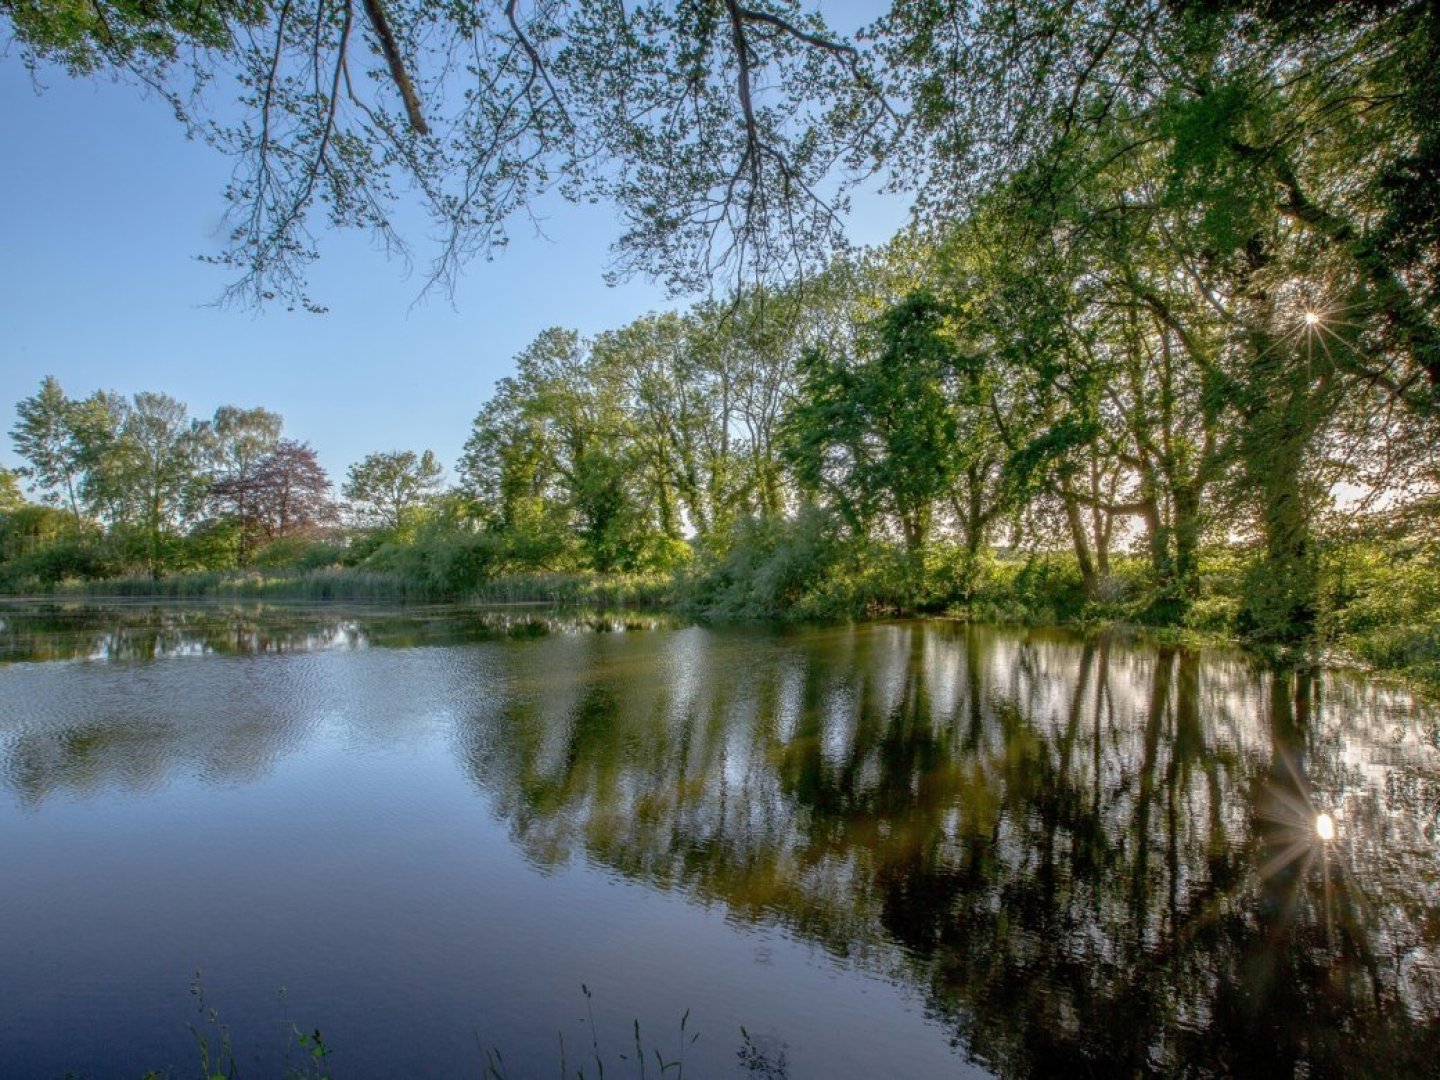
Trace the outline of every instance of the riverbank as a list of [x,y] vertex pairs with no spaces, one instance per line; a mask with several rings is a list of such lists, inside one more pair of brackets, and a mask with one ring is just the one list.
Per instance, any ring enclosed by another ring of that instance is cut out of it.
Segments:
[[545,573],[509,575],[492,579],[459,592],[444,590],[399,574],[342,568],[324,568],[300,572],[266,571],[196,572],[167,575],[157,579],[137,576],[90,581],[64,581],[45,589],[28,591],[26,595],[70,600],[97,599],[189,599],[278,600],[424,603],[458,601],[495,604],[543,604],[606,607],[672,607],[678,603],[673,576],[583,573]]
[[1208,558],[1199,594],[1181,609],[1158,602],[1148,587],[1140,560],[1117,559],[1100,596],[1086,596],[1072,559],[1054,553],[1007,559],[990,556],[967,577],[974,584],[956,596],[958,575],[935,563],[908,580],[883,558],[855,559],[798,580],[774,573],[772,567],[718,564],[650,574],[514,573],[476,582],[462,590],[448,590],[400,573],[341,567],[178,573],[156,579],[136,576],[93,581],[62,581],[38,593],[55,600],[224,600],[389,603],[525,604],[596,608],[643,608],[672,611],[707,621],[818,621],[920,615],[999,625],[1059,626],[1085,633],[1122,633],[1182,647],[1240,647],[1279,663],[1320,663],[1350,667],[1397,680],[1430,698],[1440,698],[1440,609],[1431,594],[1440,590],[1421,568],[1387,560],[1372,550],[1333,557],[1326,607],[1319,618],[1317,640],[1302,649],[1259,646],[1246,640],[1237,623],[1246,564],[1232,549],[1221,549]]

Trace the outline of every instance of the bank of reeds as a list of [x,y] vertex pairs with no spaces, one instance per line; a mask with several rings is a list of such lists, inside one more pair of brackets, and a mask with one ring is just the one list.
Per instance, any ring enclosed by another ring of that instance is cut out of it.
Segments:
[[335,567],[299,572],[272,571],[226,572],[203,571],[171,574],[157,579],[140,576],[111,578],[93,581],[63,581],[52,586],[43,593],[57,598],[132,599],[281,599],[315,601],[414,602],[443,599],[422,585],[395,575],[356,569]]
[[[803,517],[794,522],[752,525],[722,557],[696,558],[676,571],[622,574],[587,571],[487,573],[481,564],[459,574],[451,559],[370,560],[356,567],[287,565],[236,571],[192,571],[160,577],[134,576],[11,585],[13,591],[70,599],[337,601],[391,603],[465,602],[486,605],[541,605],[603,609],[674,609],[703,620],[825,620],[941,613],[974,622],[1064,626],[1085,630],[1129,628],[1185,644],[1243,643],[1238,617],[1253,552],[1238,546],[1217,546],[1203,554],[1195,592],[1180,605],[1153,588],[1147,563],[1137,555],[1114,556],[1098,590],[1085,591],[1075,559],[1070,553],[981,551],[975,558],[946,545],[935,545],[917,558],[884,543],[842,543],[822,524]],[[1440,696],[1440,559],[1432,545],[1368,539],[1329,543],[1321,554],[1322,603],[1317,622],[1316,654],[1405,679],[1431,696]]]
[[678,599],[675,578],[668,574],[534,573],[506,575],[482,582],[464,594],[463,600],[488,604],[517,604],[522,603],[572,605],[600,608],[623,607],[646,607],[665,608],[673,606]]
[[167,600],[223,599],[426,603],[452,601],[487,604],[536,604],[601,608],[626,607],[671,607],[675,602],[675,581],[669,574],[536,573],[507,575],[483,581],[462,591],[451,592],[401,574],[349,568],[333,567],[306,571],[189,572],[167,575],[158,579],[145,576],[118,577],[92,581],[63,581],[37,591],[42,595],[65,599],[144,599]]

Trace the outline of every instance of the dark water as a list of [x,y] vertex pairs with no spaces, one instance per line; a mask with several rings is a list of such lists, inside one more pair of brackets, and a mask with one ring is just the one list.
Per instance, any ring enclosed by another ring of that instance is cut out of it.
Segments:
[[673,1059],[687,1008],[685,1075],[775,1077],[1132,1075],[1435,1076],[1440,1043],[1440,716],[1399,693],[1342,673],[1269,674],[1239,656],[923,621],[787,631],[689,626],[661,618],[215,607],[60,610],[0,606],[0,1077],[199,1074],[196,1030],[219,1042],[190,985],[199,967],[205,1004],[232,1033],[242,1077],[277,1073],[291,1024],[322,1030],[338,1078],[481,1074],[484,1047],[501,1050],[509,1077],[557,1075],[562,1035],[573,1075],[598,1038],[609,1076],[639,1075],[626,1053],[638,1019],[643,1041]]

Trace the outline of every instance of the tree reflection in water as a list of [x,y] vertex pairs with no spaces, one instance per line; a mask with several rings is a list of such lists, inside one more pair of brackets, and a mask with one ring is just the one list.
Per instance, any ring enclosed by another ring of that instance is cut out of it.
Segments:
[[655,628],[673,621],[662,615],[615,614],[577,609],[563,616],[519,608],[508,611],[443,605],[417,606],[194,601],[139,601],[79,602],[0,601],[0,663],[67,660],[136,661],[212,655],[260,655],[380,647],[396,648],[467,644],[545,636],[550,633]]
[[[3,656],[136,657],[420,645],[462,648],[325,668],[352,693],[387,692],[390,738],[398,716],[443,711],[460,761],[533,863],[548,870],[574,858],[724,910],[736,921],[769,923],[918,992],[968,1055],[1002,1075],[1426,1075],[1440,1058],[1440,717],[1403,694],[1338,672],[1262,670],[1238,655],[923,621],[779,631],[686,627],[636,616],[490,614],[452,610],[348,612],[139,608],[119,618],[55,610],[56,626],[0,616]],[[0,776],[32,804],[52,790],[166,782],[178,760],[243,780],[301,744],[314,717],[336,713],[335,688],[296,664],[263,668],[276,690],[194,723],[194,705],[148,706],[143,721],[99,707],[11,719]],[[109,693],[107,680],[70,679],[76,693]]]
[[[1400,695],[1340,674],[1257,670],[1240,657],[921,622],[774,634],[686,629],[655,643],[582,638],[515,662],[504,702],[475,712],[461,731],[461,753],[535,862],[550,867],[579,854],[625,875],[726,907],[736,919],[769,921],[919,989],[973,1058],[1006,1076],[1146,1073],[1420,1075],[1440,1051],[1440,916],[1434,848],[1440,775],[1433,716]],[[1338,830],[1330,842],[1316,832],[1322,811]]]

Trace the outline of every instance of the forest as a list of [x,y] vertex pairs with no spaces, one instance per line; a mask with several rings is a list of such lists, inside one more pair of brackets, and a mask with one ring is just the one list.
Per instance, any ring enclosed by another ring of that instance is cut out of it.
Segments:
[[[1440,680],[1440,18],[1432,4],[1397,0],[1317,6],[1280,0],[1078,5],[896,3],[853,45],[788,6],[725,3],[672,6],[558,5],[481,26],[424,4],[366,4],[381,63],[368,89],[321,93],[322,74],[348,86],[350,10],[287,4],[279,17],[226,18],[205,5],[157,30],[143,10],[107,3],[114,25],[63,22],[48,3],[5,3],[25,55],[85,70],[121,65],[162,80],[195,41],[246,70],[262,123],[213,133],[242,164],[232,265],[239,299],[320,306],[304,292],[305,216],[318,205],[335,221],[392,236],[386,201],[407,176],[448,231],[433,268],[440,285],[468,258],[503,243],[506,217],[545,184],[617,205],[619,266],[711,298],[586,338],[560,326],[540,332],[479,412],[451,486],[428,451],[381,451],[352,466],[337,490],[272,411],[228,406],[202,421],[163,393],[71,397],[50,378],[18,406],[12,436],[24,476],[4,476],[0,579],[9,591],[287,589],[414,598],[629,599],[680,605],[707,617],[804,618],[938,611],[974,619],[1128,623],[1220,635],[1285,650],[1339,649],[1368,664]],[[879,171],[914,200],[914,224],[877,249],[850,250],[837,235],[846,177]],[[423,49],[435,25],[495,48],[474,61],[495,79],[447,133],[434,130],[447,84]]]

